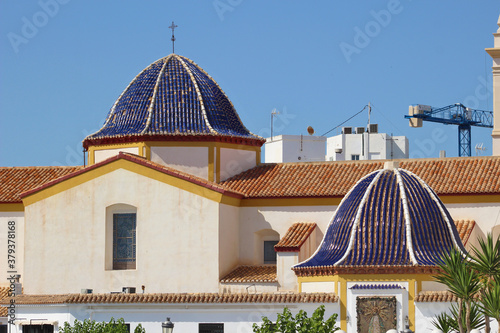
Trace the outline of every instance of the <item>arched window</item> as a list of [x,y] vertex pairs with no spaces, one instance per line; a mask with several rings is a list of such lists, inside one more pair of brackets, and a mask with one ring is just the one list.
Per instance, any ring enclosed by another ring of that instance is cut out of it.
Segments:
[[106,269],[111,270],[119,270],[136,269],[136,239],[137,217],[137,209],[133,206],[125,204],[117,204],[106,207]]

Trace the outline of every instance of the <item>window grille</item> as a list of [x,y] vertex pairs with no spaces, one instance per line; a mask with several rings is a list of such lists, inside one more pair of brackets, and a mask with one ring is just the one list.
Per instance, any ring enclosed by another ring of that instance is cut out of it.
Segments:
[[134,269],[136,268],[136,213],[129,213],[127,214],[113,214],[113,269],[117,270]]

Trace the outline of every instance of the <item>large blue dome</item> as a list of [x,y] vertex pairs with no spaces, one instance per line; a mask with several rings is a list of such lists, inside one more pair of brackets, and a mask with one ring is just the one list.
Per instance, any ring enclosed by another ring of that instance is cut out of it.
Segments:
[[102,128],[97,132],[87,137],[84,141],[84,147],[94,144],[99,144],[116,141],[123,142],[128,140],[137,141],[145,138],[149,140],[169,139],[173,136],[194,136],[199,140],[200,136],[208,138],[212,137],[229,137],[250,140],[253,144],[258,143],[263,144],[264,140],[246,129],[229,99],[215,81],[202,69],[190,59],[175,54],[171,54],[151,64],[135,77],[113,105]]
[[318,249],[311,258],[295,266],[295,270],[324,267],[361,266],[435,266],[439,259],[441,253],[455,247],[465,252],[452,218],[443,204],[432,189],[416,175],[406,170],[395,168],[386,168],[371,173],[360,180],[344,198],[334,214],[333,218]]

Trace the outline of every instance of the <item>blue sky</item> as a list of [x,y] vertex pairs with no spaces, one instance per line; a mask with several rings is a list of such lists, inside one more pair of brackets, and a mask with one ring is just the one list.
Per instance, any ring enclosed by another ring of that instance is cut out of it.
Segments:
[[[81,142],[86,135],[98,129],[115,100],[135,76],[152,62],[171,53],[170,25],[173,20],[179,26],[176,31],[176,52],[193,60],[216,80],[232,101],[246,126],[254,133],[269,137],[270,112],[276,108],[281,114],[275,121],[275,134],[306,134],[309,125],[314,127],[317,134],[323,134],[360,110],[369,102],[373,104],[372,123],[379,123],[379,131],[408,136],[410,140],[410,155],[414,157],[437,157],[440,150],[446,150],[448,156],[458,156],[457,127],[428,123],[418,129],[409,128],[405,115],[410,104],[441,106],[461,102],[478,109],[492,109],[491,78],[491,59],[483,50],[492,46],[500,10],[498,1],[426,0],[352,1],[170,0],[129,1],[125,0],[51,0],[31,1],[1,0],[0,5],[0,166],[53,165],[74,165],[83,163]],[[471,144],[483,143],[487,150],[482,154],[491,155],[491,130],[473,127]],[[345,125],[364,126],[367,122],[367,114],[363,113]]]

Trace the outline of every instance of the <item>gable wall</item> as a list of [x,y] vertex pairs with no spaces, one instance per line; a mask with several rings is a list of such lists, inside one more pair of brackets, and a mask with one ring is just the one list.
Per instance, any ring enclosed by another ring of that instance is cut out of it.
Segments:
[[[27,206],[25,210],[27,223],[25,248],[26,258],[24,286],[26,293],[58,293],[79,292],[83,287],[99,292],[121,291],[122,287],[136,287],[139,293],[143,284],[148,292],[213,292],[218,290],[218,203],[202,197],[123,169],[119,169]],[[137,207],[137,266],[135,270],[105,270],[106,222],[106,208],[115,204],[125,204]]]

